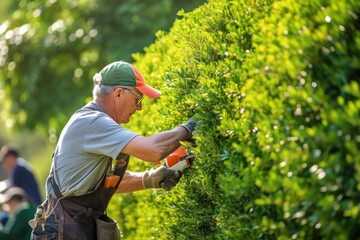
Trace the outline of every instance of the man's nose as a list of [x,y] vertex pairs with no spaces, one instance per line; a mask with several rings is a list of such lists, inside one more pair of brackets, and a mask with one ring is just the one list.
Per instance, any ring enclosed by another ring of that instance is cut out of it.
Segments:
[[136,110],[141,111],[142,109],[142,103],[141,103],[136,106]]

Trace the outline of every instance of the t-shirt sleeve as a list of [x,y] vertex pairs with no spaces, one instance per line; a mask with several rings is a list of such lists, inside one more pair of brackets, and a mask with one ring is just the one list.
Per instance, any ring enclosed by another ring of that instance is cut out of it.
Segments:
[[99,117],[95,118],[87,130],[84,137],[84,145],[83,143],[84,151],[93,154],[99,154],[109,156],[115,159],[122,150],[132,139],[138,135],[138,134],[127,129],[119,125],[112,119],[105,115],[99,115]]

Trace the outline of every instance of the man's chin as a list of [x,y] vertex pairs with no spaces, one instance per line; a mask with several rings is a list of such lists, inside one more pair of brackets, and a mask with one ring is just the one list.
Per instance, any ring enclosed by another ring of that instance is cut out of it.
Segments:
[[130,117],[132,116],[129,116],[125,118],[122,120],[122,123],[126,123],[125,124],[129,122],[130,121]]

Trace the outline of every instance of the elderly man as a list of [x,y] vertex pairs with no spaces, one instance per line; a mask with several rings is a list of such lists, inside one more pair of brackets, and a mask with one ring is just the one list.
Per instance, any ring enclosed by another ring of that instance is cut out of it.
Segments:
[[129,122],[132,115],[142,109],[143,94],[153,99],[159,97],[161,93],[157,90],[147,85],[141,73],[132,65],[126,62],[118,61],[108,65],[94,76],[93,100],[73,114],[69,121],[62,131],[53,156],[53,163],[47,182],[47,199],[38,209],[35,219],[30,223],[33,228],[33,239],[118,239],[120,235],[116,223],[105,215],[106,208],[114,193],[123,193],[152,188],[162,188],[168,191],[177,184],[181,176],[181,172],[169,169],[163,166],[153,170],[142,172],[130,172],[126,170],[128,165],[130,155],[142,160],[150,162],[155,162],[164,158],[180,146],[180,141],[190,138],[195,127],[195,122],[191,119],[186,123],[169,130],[146,137],[124,128],[120,124]]

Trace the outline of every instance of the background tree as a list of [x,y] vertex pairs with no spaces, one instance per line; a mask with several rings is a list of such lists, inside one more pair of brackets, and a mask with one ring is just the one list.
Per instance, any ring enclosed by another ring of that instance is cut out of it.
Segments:
[[41,127],[57,129],[61,128],[73,111],[83,104],[85,98],[91,96],[92,77],[97,71],[110,62],[116,60],[132,61],[131,54],[135,52],[141,52],[143,47],[153,42],[155,32],[159,29],[167,30],[171,25],[178,10],[182,8],[189,10],[200,4],[202,0],[192,1],[188,0],[184,1],[163,0],[157,1],[99,1],[95,0],[81,1],[50,1],[38,0],[32,1],[22,0],[13,2],[8,8],[13,11],[10,18],[2,23],[0,29],[0,68],[0,88],[1,114],[6,121],[7,126],[25,127],[30,128]]

